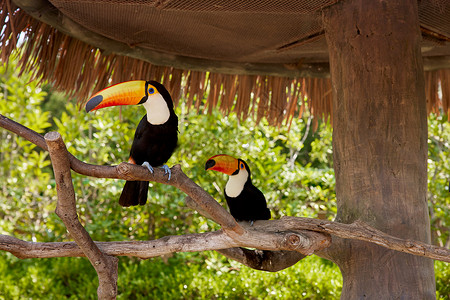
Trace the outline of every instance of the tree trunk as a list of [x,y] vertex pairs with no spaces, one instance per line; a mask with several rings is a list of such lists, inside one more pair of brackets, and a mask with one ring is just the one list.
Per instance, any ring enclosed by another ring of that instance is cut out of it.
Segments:
[[[364,0],[346,0],[330,7],[323,12],[325,31],[330,54],[330,64],[333,92],[333,148],[338,212],[336,220],[345,223],[361,220],[387,233],[402,238],[430,242],[430,228],[426,197],[427,185],[427,127],[423,69],[420,47],[421,36],[419,30],[417,0],[368,1]],[[372,244],[351,240],[335,239],[328,253],[341,270],[343,277],[342,299],[435,299],[435,281],[432,260],[384,249]]]

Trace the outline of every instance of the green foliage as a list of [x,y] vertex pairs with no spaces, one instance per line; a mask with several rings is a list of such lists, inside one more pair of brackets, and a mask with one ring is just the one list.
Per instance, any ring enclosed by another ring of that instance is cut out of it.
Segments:
[[450,271],[449,264],[444,262],[439,261],[435,261],[434,264],[437,292],[437,299],[450,299]]
[[[330,263],[317,257],[306,258],[293,267],[276,273],[258,272],[234,262],[230,262],[214,252],[204,254],[192,253],[180,253],[165,261],[159,258],[142,261],[135,259],[119,259],[118,299],[240,299],[244,298],[285,299],[339,299],[339,291],[342,286],[341,276],[338,269]],[[44,299],[59,299],[63,298],[76,299],[96,299],[96,291],[98,283],[95,272],[86,258],[63,258],[19,260],[8,254],[1,254],[0,259],[0,271],[3,275],[0,281],[0,299]]]
[[450,247],[450,157],[450,124],[448,120],[448,116],[440,115],[442,116],[430,115],[428,130],[429,128],[428,148],[429,152],[428,167],[428,202],[431,220],[433,242],[441,246]]
[[[35,240],[37,235],[44,234],[48,239],[49,237],[44,228],[50,213],[54,207],[50,201],[55,195],[55,191],[49,186],[51,175],[48,167],[50,163],[47,152],[41,150],[34,145],[10,132],[2,129],[0,133],[1,142],[0,147],[0,175],[3,180],[1,184],[0,219],[0,233],[18,234],[27,240]],[[1,88],[0,99],[0,110],[6,117],[15,120],[39,133],[44,133],[50,125],[48,121],[50,113],[41,111],[40,105],[45,95],[29,75],[25,74],[19,78],[16,73],[15,66],[13,62],[0,66],[0,84]]]
[[[306,113],[304,117],[294,120],[289,131],[287,126],[272,128],[264,120],[257,124],[251,120],[240,123],[234,114],[225,117],[215,110],[209,115],[189,111],[182,104],[176,109],[180,119],[179,146],[167,165],[180,163],[186,174],[215,197],[224,207],[223,188],[227,178],[221,173],[204,171],[204,164],[209,157],[223,152],[246,160],[250,167],[254,183],[264,192],[274,219],[285,215],[332,218],[336,214],[334,187],[335,183],[332,166],[331,125],[321,123],[314,134],[310,128],[311,117]],[[341,275],[334,264],[316,257],[307,258],[291,268],[275,273],[255,271],[223,257],[214,252],[199,253],[179,253],[170,258],[159,258],[143,261],[132,258],[119,258],[119,299],[136,299],[159,298],[167,299],[268,298],[338,299],[342,283]],[[2,114],[41,133],[53,130],[60,132],[70,152],[81,160],[94,164],[113,165],[127,160],[136,125],[146,112],[142,107],[105,108],[89,115],[64,99],[60,94],[43,92],[26,74],[19,77],[12,61],[8,66],[0,66],[0,110]],[[184,206],[184,194],[170,186],[150,183],[149,199],[147,205],[124,209],[117,204],[124,182],[120,180],[91,178],[72,172],[79,217],[93,239],[102,241],[154,239],[169,235],[208,231],[218,229],[217,225]],[[1,128],[0,174],[3,178],[0,193],[0,234],[12,235],[25,240],[40,241],[61,241],[70,240],[65,228],[54,212],[56,201],[55,183],[47,152]],[[47,298],[96,299],[97,275],[86,258],[69,258],[19,260],[9,254],[0,253],[0,299],[41,298],[44,294]],[[449,196],[448,189],[450,128],[444,117],[430,117],[429,189],[433,231],[437,243],[448,243],[449,213]],[[439,296],[448,295],[446,264],[435,263]]]

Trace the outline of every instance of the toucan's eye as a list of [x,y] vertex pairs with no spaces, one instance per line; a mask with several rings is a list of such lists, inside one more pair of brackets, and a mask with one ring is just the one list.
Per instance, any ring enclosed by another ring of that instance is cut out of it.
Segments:
[[244,164],[242,162],[240,165],[241,170],[242,169],[244,169]]
[[150,94],[154,94],[155,91],[154,88],[149,88],[148,93]]

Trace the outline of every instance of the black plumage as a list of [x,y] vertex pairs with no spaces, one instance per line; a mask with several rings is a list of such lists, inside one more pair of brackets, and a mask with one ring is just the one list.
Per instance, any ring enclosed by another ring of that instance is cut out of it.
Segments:
[[[109,106],[126,105],[133,105],[142,104],[148,113],[142,118],[137,127],[131,148],[129,162],[141,165],[147,162],[150,172],[153,167],[162,166],[171,156],[177,146],[178,136],[178,118],[174,111],[173,102],[169,93],[162,84],[155,81],[148,81],[137,80],[120,83],[111,86],[93,95],[86,104],[86,111],[88,112]],[[147,181],[127,181],[124,187],[119,200],[119,204],[123,206],[142,205],[146,204],[149,184]],[[164,166],[169,175],[170,180],[170,169],[166,166]]]
[[[162,166],[171,156],[177,145],[178,135],[178,118],[174,112],[172,106],[169,119],[166,123],[159,125],[152,125],[147,120],[147,114],[142,118],[136,130],[130,153],[130,160],[137,164],[142,165],[145,161],[154,167]],[[146,203],[149,183],[148,181],[127,181],[124,186],[123,190],[119,199],[119,204],[122,206],[144,205]]]
[[238,161],[244,163],[248,173],[248,177],[243,189],[241,193],[236,197],[232,197],[228,196],[224,188],[225,198],[231,214],[237,221],[245,221],[266,220],[270,219],[271,215],[270,211],[267,207],[267,203],[264,195],[258,188],[253,185],[251,178],[251,173],[249,168],[247,164],[243,160],[239,159]]
[[[218,171],[229,175],[230,177],[224,191],[225,198],[231,214],[237,221],[244,221],[267,220],[271,218],[271,213],[268,207],[264,194],[256,187],[252,183],[250,170],[246,162],[240,159],[235,159],[227,155],[217,155],[212,157],[206,162],[205,169]],[[230,185],[235,185],[235,188],[231,188],[236,195],[234,198],[227,194],[227,189]],[[245,177],[246,171],[249,176]],[[245,179],[245,182],[242,186],[242,184]]]

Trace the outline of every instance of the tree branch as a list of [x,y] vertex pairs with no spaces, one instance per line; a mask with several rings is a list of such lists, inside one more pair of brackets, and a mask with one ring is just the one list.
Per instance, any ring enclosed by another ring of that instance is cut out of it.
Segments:
[[429,244],[419,241],[411,240],[407,240],[392,236],[372,227],[361,221],[357,220],[351,224],[347,224],[324,220],[306,218],[290,217],[286,216],[279,220],[274,221],[284,225],[279,227],[275,225],[278,228],[288,228],[291,230],[309,230],[326,233],[345,239],[354,239],[373,243],[386,248],[397,251],[425,257],[446,262],[450,262],[450,249]]
[[[296,251],[281,251],[251,250],[244,248],[237,247],[226,249],[204,249],[204,244],[199,251],[210,250],[215,250],[229,258],[237,261],[245,265],[254,269],[275,272],[284,269],[293,265],[306,256]],[[32,258],[75,257],[83,257],[85,255],[75,242],[48,242],[44,243],[24,241],[11,236],[4,235],[0,235],[0,250],[8,251],[15,256],[21,259]],[[183,249],[183,251],[195,251],[194,248],[190,248],[184,244],[171,243],[174,245],[170,247],[166,237],[165,244],[160,240],[148,241],[124,242],[97,242],[95,243],[104,254],[113,255],[135,256],[144,259],[172,253],[177,249]],[[198,245],[205,240],[204,236],[192,242],[192,245]],[[211,237],[216,238],[213,234],[205,235],[207,238]],[[162,243],[165,246],[161,247]],[[227,247],[232,245],[226,245]]]
[[[176,252],[194,252],[225,249],[239,246],[253,248],[257,248],[269,250],[278,250],[299,251],[307,255],[330,245],[331,240],[330,236],[311,231],[296,232],[291,230],[280,231],[275,228],[270,231],[260,230],[256,220],[254,226],[243,224],[246,229],[244,234],[237,237],[231,237],[222,230],[211,232],[171,236],[167,236],[159,239],[147,241],[95,242],[96,246],[105,254],[113,256],[132,256],[146,259]],[[44,243],[28,242],[6,235],[0,235],[0,250],[5,250],[20,258],[78,257],[86,256],[85,252],[74,242],[52,242]]]
[[[289,267],[297,263],[297,262],[306,256],[296,251],[281,251],[259,250],[258,249],[252,250],[239,247],[234,248],[222,249],[215,250],[218,252],[227,257],[254,269],[272,272],[275,272]],[[189,195],[185,199],[185,204],[190,208],[198,212],[205,217],[214,221],[217,221],[208,212],[199,207],[193,199]]]
[[[167,180],[167,176],[164,175],[164,171],[156,168],[154,173],[149,173],[147,168],[141,166],[123,162],[117,166],[102,166],[89,164],[81,161],[69,153],[70,167],[76,172],[83,175],[100,178],[106,178],[130,180],[136,180],[151,181],[174,186],[187,194],[196,202],[197,206],[210,213],[216,222],[226,231],[230,234],[242,234],[243,230],[230,214],[210,195],[199,186],[187,177],[182,171],[180,164],[171,168],[172,176],[170,181]],[[36,132],[0,114],[0,126],[24,138],[45,150],[49,150],[43,137]]]
[[[222,227],[223,231],[193,235],[188,235],[188,241],[185,236],[175,237],[166,237],[155,241],[139,242],[120,242],[124,245],[131,245],[146,248],[148,258],[155,255],[148,245],[164,246],[168,252],[214,250],[237,247],[248,247],[269,250],[294,250],[301,253],[310,254],[307,249],[301,249],[305,244],[305,239],[312,238],[302,230],[307,230],[334,235],[343,238],[361,240],[377,244],[386,248],[443,261],[450,262],[450,250],[417,241],[405,240],[388,235],[361,222],[357,221],[351,224],[345,224],[324,220],[293,217],[285,217],[280,220],[257,221],[252,228],[243,223],[237,224],[232,216],[205,191],[186,176],[179,165],[172,167],[172,179],[168,182],[163,170],[156,169],[153,174],[149,173],[145,167],[123,163],[117,166],[97,166],[84,163],[70,155],[70,166],[74,171],[88,176],[132,180],[147,180],[172,185],[182,190],[191,198],[186,200],[194,203],[199,212],[218,222]],[[0,115],[0,126],[12,131],[41,146],[42,136],[33,131]],[[251,261],[256,256],[260,258],[265,256],[256,253],[250,254],[244,250],[231,249],[221,252],[230,257],[236,258],[243,263]],[[130,255],[143,257],[142,249],[137,252],[124,252],[118,253],[104,252],[111,255]],[[328,234],[319,239],[325,246],[316,245],[313,252],[328,246]],[[206,248],[207,243],[212,237],[217,244],[221,242],[220,246]],[[6,242],[0,242],[1,250],[11,251],[10,246],[5,246]],[[205,242],[204,247],[192,245],[202,240]],[[22,242],[14,249],[22,249],[27,242]],[[95,243],[103,250],[106,244],[102,243]],[[260,241],[267,238],[271,239],[271,243]],[[52,246],[47,243],[43,243],[47,249]],[[108,243],[114,248],[117,242]],[[191,243],[189,247],[184,245],[187,241]],[[248,263],[256,267],[259,263]],[[36,248],[36,243],[29,244]],[[296,249],[294,243],[299,245]],[[257,241],[253,240],[257,236]],[[281,258],[283,254],[278,254]]]
[[55,132],[48,132],[44,138],[47,144],[54,171],[58,200],[57,202],[56,213],[64,223],[71,236],[87,257],[96,271],[99,279],[99,286],[97,292],[99,299],[115,299],[117,295],[118,259],[112,256],[104,255],[95,244],[88,233],[79,221],[76,209],[75,193],[70,170],[70,165],[68,152],[64,143],[59,133]]

